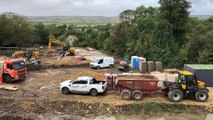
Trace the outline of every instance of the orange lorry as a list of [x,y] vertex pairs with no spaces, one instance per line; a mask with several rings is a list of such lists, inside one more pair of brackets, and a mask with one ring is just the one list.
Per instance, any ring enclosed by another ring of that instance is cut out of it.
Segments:
[[6,60],[0,60],[0,83],[4,82],[8,82],[6,83],[14,81],[23,80],[26,78],[27,74],[27,69],[25,63],[25,61],[20,59],[10,59]]

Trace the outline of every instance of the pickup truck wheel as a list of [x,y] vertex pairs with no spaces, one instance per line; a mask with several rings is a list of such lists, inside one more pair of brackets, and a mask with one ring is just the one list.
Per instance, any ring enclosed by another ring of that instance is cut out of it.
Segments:
[[92,89],[91,88],[90,93],[92,96],[97,96],[98,95],[98,91],[96,89]]
[[195,99],[200,102],[204,102],[208,100],[208,94],[207,90],[200,90],[198,91],[197,91],[195,95]]
[[121,94],[121,98],[127,100],[131,99],[131,94],[130,90],[122,90]]
[[137,100],[141,100],[143,97],[143,93],[139,90],[135,90],[134,92],[133,90],[132,97],[133,99]]
[[70,93],[69,89],[67,87],[63,87],[65,88],[62,88],[62,93],[66,95]]
[[182,100],[183,96],[183,94],[181,90],[175,89],[177,90],[169,91],[168,96],[170,101],[174,102],[178,102]]
[[11,77],[8,75],[7,75],[3,77],[4,82],[9,83],[11,82]]

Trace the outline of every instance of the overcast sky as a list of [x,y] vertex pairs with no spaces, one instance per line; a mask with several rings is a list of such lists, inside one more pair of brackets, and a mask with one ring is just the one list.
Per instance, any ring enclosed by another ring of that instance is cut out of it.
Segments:
[[[158,0],[0,0],[0,13],[7,12],[13,12],[28,16],[116,16],[124,10],[129,9],[134,9],[137,7],[142,5],[147,6],[155,6],[153,7],[159,6],[158,4]],[[192,4],[192,8],[190,10],[192,15],[213,15],[213,0],[190,0]]]

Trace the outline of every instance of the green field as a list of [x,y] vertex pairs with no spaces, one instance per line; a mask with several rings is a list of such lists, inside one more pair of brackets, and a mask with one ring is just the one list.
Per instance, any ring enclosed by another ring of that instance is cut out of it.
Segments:
[[63,25],[63,24],[70,25],[84,26],[91,25],[100,25],[111,24],[115,24],[120,22],[118,17],[110,17],[94,16],[89,17],[91,16],[34,16],[36,17],[32,16],[34,17],[28,17],[28,19],[34,23],[41,22],[46,25],[52,24]]

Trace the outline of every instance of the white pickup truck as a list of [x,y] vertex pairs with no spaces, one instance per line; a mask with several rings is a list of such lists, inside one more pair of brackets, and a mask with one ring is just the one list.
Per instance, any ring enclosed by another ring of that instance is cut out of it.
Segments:
[[99,92],[100,93],[104,93],[106,91],[107,85],[106,81],[97,81],[94,77],[84,76],[82,77],[78,77],[77,79],[73,80],[67,80],[65,81],[60,84],[60,90],[61,90],[63,94],[76,93],[88,94],[89,93],[93,96],[97,96]]

